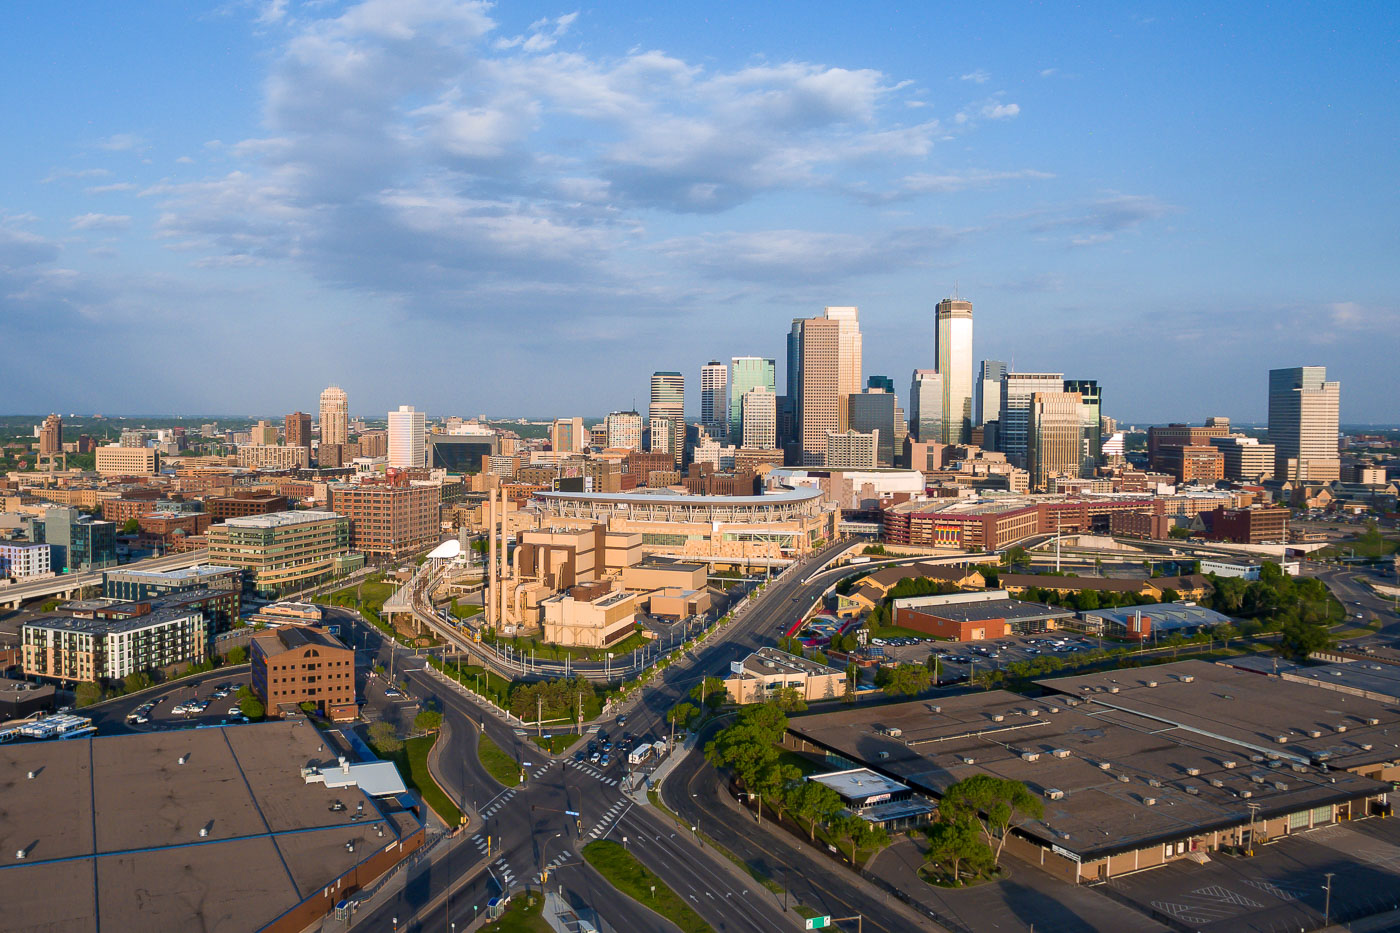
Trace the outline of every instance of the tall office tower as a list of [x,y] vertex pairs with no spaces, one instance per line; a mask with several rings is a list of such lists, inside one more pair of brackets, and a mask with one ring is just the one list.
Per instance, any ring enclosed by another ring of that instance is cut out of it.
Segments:
[[739,446],[755,446],[742,439],[743,397],[749,390],[761,387],[776,395],[775,369],[775,359],[748,356],[731,358],[731,369],[729,409],[729,429],[732,442]]
[[51,414],[46,417],[39,430],[39,457],[53,457],[63,453],[62,440],[62,417],[56,414]]
[[680,458],[675,454],[676,440],[675,423],[672,418],[664,416],[649,417],[647,427],[649,452],[670,454],[679,465]]
[[919,443],[941,443],[943,394],[941,377],[935,370],[919,369],[913,371],[910,394],[909,423],[909,432]]
[[402,405],[397,410],[388,412],[388,466],[403,469],[418,469],[425,467],[426,437],[425,413],[415,410],[412,406]]
[[850,431],[862,433],[874,433],[877,439],[876,452],[876,466],[892,468],[894,455],[895,411],[895,396],[881,388],[871,388],[865,392],[851,395],[848,400]]
[[285,416],[284,423],[285,444],[290,447],[303,447],[309,449],[311,445],[311,418],[309,414],[298,411]]
[[640,450],[642,445],[642,418],[637,411],[614,411],[607,416],[604,423],[606,431],[606,447],[613,448]]
[[1102,463],[1101,392],[1097,380],[1078,380],[1068,379],[1063,381],[1063,391],[1080,393],[1081,399],[1080,415],[1081,423],[1081,457],[1080,476],[1093,477]]
[[999,409],[997,435],[1000,449],[1012,465],[1024,469],[1028,468],[1028,440],[1030,409],[1032,395],[1037,392],[1063,392],[1063,373],[1014,373],[1008,372],[1001,384],[1001,402]]
[[701,378],[701,422],[707,432],[714,438],[724,438],[729,432],[728,401],[728,367],[722,362],[711,360],[702,367]]
[[823,317],[807,319],[801,322],[801,347],[799,367],[801,378],[798,407],[800,422],[800,447],[802,464],[819,466],[825,463],[826,439],[829,432],[845,432],[848,427],[848,398],[861,392],[862,344],[857,307],[826,307]]
[[658,448],[656,438],[652,439],[652,450],[663,449],[674,454],[676,465],[682,465],[685,439],[684,396],[684,377],[678,372],[654,372],[651,378],[650,404],[648,414],[650,420],[661,418],[667,419],[671,426],[673,438],[665,448]]
[[348,444],[348,400],[345,391],[336,386],[330,386],[321,393],[319,407],[321,444]]
[[580,453],[591,442],[591,435],[585,431],[582,417],[571,418],[555,419],[551,425],[550,434],[551,447],[554,452],[569,453]]
[[979,375],[976,384],[976,395],[975,404],[976,424],[981,425],[997,420],[999,416],[1001,395],[1001,383],[1008,371],[1008,364],[1002,361],[984,360],[981,364]]
[[1311,482],[1333,482],[1341,477],[1338,439],[1340,383],[1326,381],[1325,366],[1305,366],[1271,370],[1269,374],[1268,439],[1275,447],[1275,479]]
[[1100,415],[1100,428],[1101,436],[1110,436],[1117,433],[1117,420],[1107,415]]
[[1029,409],[1028,466],[1032,488],[1044,491],[1052,477],[1079,477],[1081,466],[1081,398],[1078,392],[1050,391],[1032,393]]
[[950,297],[939,302],[936,308],[936,350],[937,370],[942,377],[943,401],[943,442],[953,444],[969,442],[973,423],[973,321],[972,302]]
[[777,448],[777,398],[772,387],[759,385],[749,389],[741,399],[742,420],[739,435],[742,439],[742,446],[746,448],[771,450]]

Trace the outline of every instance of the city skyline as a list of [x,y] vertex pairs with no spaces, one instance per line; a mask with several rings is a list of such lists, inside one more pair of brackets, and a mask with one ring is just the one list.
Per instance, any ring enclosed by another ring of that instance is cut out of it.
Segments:
[[[1395,55],[1366,11],[1330,10],[1282,19],[1248,7],[1196,17],[1033,11],[1011,28],[978,10],[888,12],[873,18],[835,7],[797,29],[779,8],[727,12],[722,19],[682,10],[510,8],[370,3],[335,7],[270,4],[203,10],[11,8],[4,15],[7,125],[18,127],[0,189],[0,341],[30,349],[13,360],[9,410],[192,414],[245,408],[283,414],[329,383],[348,384],[358,413],[388,410],[406,396],[425,409],[549,415],[564,401],[595,414],[626,406],[657,367],[695,374],[707,359],[778,356],[786,323],[841,303],[862,307],[867,372],[903,374],[934,365],[929,327],[936,301],[957,292],[978,306],[976,359],[1005,359],[1015,370],[1092,374],[1122,420],[1198,419],[1237,399],[1236,419],[1262,422],[1268,403],[1238,351],[1267,368],[1320,364],[1347,387],[1343,423],[1391,421],[1384,347],[1400,336],[1397,272],[1387,256],[1397,225],[1386,198],[1397,102],[1381,90]],[[43,362],[63,354],[78,373],[145,352],[154,327],[169,357],[258,359],[259,379],[247,381],[239,366],[211,367],[195,384],[155,364],[125,378],[119,400],[100,378],[46,381]],[[462,346],[482,339],[494,348],[465,385],[457,362]],[[1163,88],[1158,71],[1190,54],[1196,65]],[[506,378],[546,355],[552,363],[523,384]],[[924,51],[941,40],[958,41],[957,64]],[[614,359],[607,382],[587,378],[597,357]],[[1141,350],[1149,341],[1159,367],[1142,379]],[[1052,27],[1064,40],[1052,48],[1029,41]]]

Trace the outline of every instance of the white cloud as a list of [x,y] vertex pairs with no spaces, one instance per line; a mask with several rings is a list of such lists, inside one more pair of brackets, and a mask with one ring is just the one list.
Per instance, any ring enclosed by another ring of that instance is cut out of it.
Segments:
[[1028,169],[1013,171],[997,171],[975,170],[960,173],[932,174],[919,173],[907,176],[903,179],[902,186],[905,191],[923,194],[956,192],[974,188],[986,187],[1007,181],[1052,179],[1055,175],[1041,171]]
[[119,152],[128,151],[142,151],[148,147],[146,141],[138,135],[131,133],[119,133],[100,140],[95,144],[97,148],[109,151]]
[[978,84],[986,84],[990,79],[990,74],[981,68],[968,73],[961,75],[960,80],[971,82]]
[[1011,103],[1004,104],[995,102],[991,102],[983,106],[981,114],[986,119],[1003,119],[1017,116],[1020,112],[1019,104]]
[[874,236],[789,229],[720,233],[670,239],[657,244],[656,249],[669,258],[725,279],[761,282],[834,283],[850,277],[926,265],[934,254],[945,251],[957,241],[959,234],[945,228],[918,227],[893,230]]
[[70,226],[76,230],[105,230],[126,229],[131,225],[131,217],[127,215],[117,215],[98,213],[87,213],[73,217],[70,221]]
[[89,187],[85,189],[85,193],[92,194],[115,193],[135,190],[138,187],[132,183],[111,183],[113,184],[102,185]]

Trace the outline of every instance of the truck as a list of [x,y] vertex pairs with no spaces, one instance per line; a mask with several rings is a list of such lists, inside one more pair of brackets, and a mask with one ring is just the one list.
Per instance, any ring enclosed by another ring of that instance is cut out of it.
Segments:
[[629,764],[636,765],[641,763],[647,759],[652,753],[653,747],[651,743],[642,743],[632,751],[629,754],[628,758]]

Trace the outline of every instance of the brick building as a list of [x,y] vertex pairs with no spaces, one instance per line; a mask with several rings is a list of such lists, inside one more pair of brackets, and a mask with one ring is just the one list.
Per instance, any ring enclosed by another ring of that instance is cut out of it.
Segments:
[[1228,509],[1221,507],[1201,515],[1207,526],[1207,537],[1212,540],[1246,544],[1283,543],[1287,541],[1287,527],[1289,510],[1285,508],[1262,508]]
[[211,498],[205,502],[206,510],[214,522],[221,522],[231,518],[241,517],[287,511],[292,508],[291,500],[285,496],[259,491],[236,490],[232,495]]
[[280,708],[310,701],[326,717],[336,721],[353,720],[358,715],[354,676],[354,651],[323,629],[298,625],[287,625],[253,636],[251,651],[251,685],[264,704],[269,715],[277,715]]
[[437,484],[401,482],[338,484],[330,488],[330,510],[350,518],[351,548],[369,555],[396,558],[410,555],[437,542],[440,536],[439,510],[441,490]]

